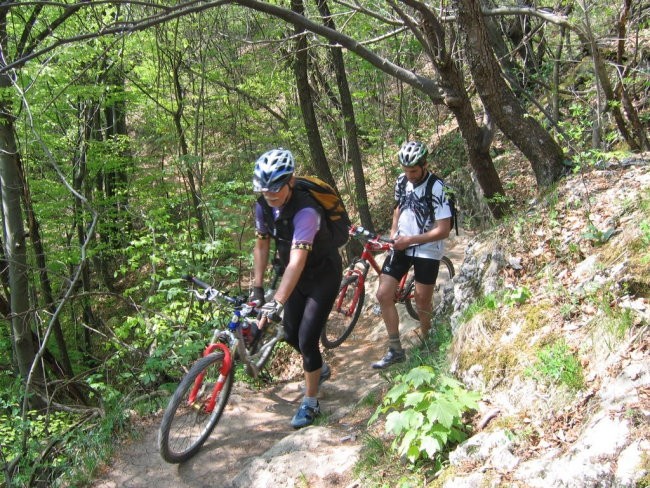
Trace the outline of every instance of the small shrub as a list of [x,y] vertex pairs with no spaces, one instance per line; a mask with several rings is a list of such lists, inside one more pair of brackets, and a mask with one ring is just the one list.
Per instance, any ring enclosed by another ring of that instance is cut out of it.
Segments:
[[527,369],[526,373],[530,376],[538,380],[545,381],[552,384],[563,384],[573,390],[579,390],[584,386],[584,382],[582,368],[580,363],[576,357],[569,349],[564,340],[560,340],[545,347],[537,353],[537,361],[532,367]]
[[419,460],[428,458],[440,463],[440,453],[449,445],[454,445],[466,439],[468,430],[462,419],[464,413],[476,408],[480,395],[466,390],[460,383],[449,377],[436,375],[434,369],[428,366],[419,366],[397,377],[395,383],[369,421],[369,424],[377,420],[380,415],[387,413],[385,431],[396,436],[391,446],[401,456],[413,463]]
[[590,241],[594,246],[600,246],[606,243],[613,236],[616,231],[615,227],[604,231],[599,230],[594,224],[590,223],[586,232],[582,234],[583,238]]
[[532,295],[531,291],[526,287],[520,287],[510,290],[506,293],[504,297],[504,303],[507,305],[517,304],[520,305],[524,304]]

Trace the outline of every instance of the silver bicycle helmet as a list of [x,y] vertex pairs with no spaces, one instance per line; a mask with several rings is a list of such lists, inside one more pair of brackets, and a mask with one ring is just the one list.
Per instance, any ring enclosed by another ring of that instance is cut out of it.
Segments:
[[253,183],[254,191],[258,192],[265,191],[275,192],[280,190],[284,184],[288,182],[294,173],[295,165],[294,157],[290,151],[282,148],[279,148],[268,151],[258,158],[255,164]]
[[414,141],[410,141],[403,144],[398,153],[398,159],[401,165],[407,167],[412,167],[424,163],[428,153],[427,147],[422,143]]

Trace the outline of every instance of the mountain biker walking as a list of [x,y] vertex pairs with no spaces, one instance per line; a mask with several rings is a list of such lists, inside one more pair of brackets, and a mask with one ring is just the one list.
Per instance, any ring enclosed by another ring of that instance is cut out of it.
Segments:
[[[294,429],[310,425],[320,413],[320,407],[317,397],[320,384],[331,376],[331,370],[321,357],[319,338],[338,292],[342,271],[342,261],[337,249],[331,245],[331,235],[325,221],[323,208],[306,192],[295,190],[295,159],[289,150],[278,148],[266,152],[258,158],[255,164],[253,181],[254,191],[261,192],[255,207],[256,242],[254,249],[254,280],[253,297],[263,303],[262,314],[270,318],[277,318],[284,312],[282,321],[287,342],[302,355],[305,384],[305,395],[298,410],[290,421]],[[283,270],[282,278],[271,302],[264,303],[264,275],[269,259],[271,237],[275,242],[278,257]]]
[[[402,277],[413,265],[415,280],[415,302],[419,317],[421,338],[425,338],[431,327],[433,293],[441,259],[444,252],[444,241],[449,235],[451,228],[451,210],[441,180],[435,181],[432,186],[427,184],[428,178],[436,178],[427,168],[428,149],[423,143],[416,141],[408,141],[403,144],[398,152],[398,159],[404,171],[398,178],[395,185],[395,205],[390,234],[394,241],[392,249],[383,264],[376,296],[380,306],[388,337],[388,351],[382,359],[372,364],[373,368],[380,369],[405,360],[405,353],[401,344],[399,330],[399,318],[394,299],[397,288]],[[431,188],[431,195],[427,195],[427,188]]]

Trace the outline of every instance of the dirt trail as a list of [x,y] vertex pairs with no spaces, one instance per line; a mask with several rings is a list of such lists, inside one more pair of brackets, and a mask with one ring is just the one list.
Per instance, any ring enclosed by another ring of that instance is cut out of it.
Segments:
[[[93,488],[168,488],[229,486],[242,467],[251,463],[284,438],[296,432],[288,424],[302,398],[302,380],[278,382],[258,392],[241,383],[236,384],[225,412],[210,438],[196,456],[182,465],[170,465],[162,460],[157,450],[157,432],[160,414],[144,422],[140,435],[121,446],[112,465],[107,467],[107,472],[93,484]],[[346,417],[370,391],[385,382],[379,372],[371,368],[370,363],[384,354],[385,334],[381,319],[369,311],[374,303],[374,279],[369,282],[365,311],[354,332],[347,341],[335,350],[324,352],[325,359],[332,367],[332,379],[324,384],[319,395],[322,410],[328,420],[324,423],[336,444],[357,445],[360,441],[353,425],[346,423]],[[449,241],[448,253],[458,271],[462,261],[466,238],[455,237]],[[343,477],[330,478],[330,485],[322,483],[318,486],[345,486]],[[417,325],[403,313],[403,331]],[[289,486],[286,479],[273,479],[266,486]],[[332,452],[341,450],[339,446],[333,445]],[[319,456],[327,454],[319,450]]]

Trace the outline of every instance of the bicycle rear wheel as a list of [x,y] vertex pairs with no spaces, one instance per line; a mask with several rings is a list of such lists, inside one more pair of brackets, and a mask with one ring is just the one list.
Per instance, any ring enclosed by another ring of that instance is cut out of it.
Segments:
[[[170,463],[181,463],[195,455],[210,435],[220,418],[229,398],[233,383],[234,376],[232,367],[224,376],[220,371],[223,365],[224,353],[219,351],[200,358],[183,378],[173,395],[166,409],[159,429],[158,440],[159,451],[163,459]],[[222,387],[210,412],[207,408],[215,386],[218,381],[224,382]],[[189,398],[193,390],[198,390],[194,401],[190,403]]]
[[[441,291],[447,282],[451,280],[455,274],[454,266],[450,259],[444,255],[440,261],[440,265],[434,289],[433,297],[434,303],[433,302],[434,309],[440,303],[441,297]],[[408,277],[405,285],[404,294],[404,303],[407,311],[412,318],[419,321],[419,316],[413,298],[415,290],[415,282],[412,270],[408,273],[412,276]]]
[[331,312],[321,334],[321,343],[325,348],[330,349],[337,347],[351,334],[359,318],[365,299],[365,285],[359,282],[359,275],[355,274],[344,277],[341,283],[339,292]]

